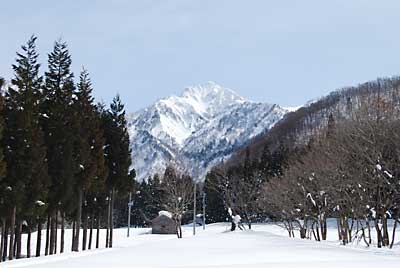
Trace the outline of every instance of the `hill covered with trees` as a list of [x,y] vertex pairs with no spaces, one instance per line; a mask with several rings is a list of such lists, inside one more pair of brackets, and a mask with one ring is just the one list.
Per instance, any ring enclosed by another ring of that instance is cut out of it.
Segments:
[[333,217],[337,219],[338,237],[345,245],[355,239],[363,241],[369,246],[374,239],[378,247],[393,245],[395,231],[389,235],[388,220],[394,221],[394,230],[399,220],[399,210],[400,190],[398,180],[398,162],[400,158],[399,135],[400,97],[399,92],[400,80],[397,76],[365,83],[356,87],[341,89],[294,112],[288,114],[267,133],[255,139],[246,147],[236,153],[229,161],[215,168],[208,174],[205,184],[205,191],[214,208],[207,217],[216,221],[222,220],[221,216],[229,207],[238,214],[243,215],[250,229],[252,221],[260,221],[270,218],[284,223],[290,236],[294,235],[293,228],[300,229],[302,238],[326,239],[326,217]]

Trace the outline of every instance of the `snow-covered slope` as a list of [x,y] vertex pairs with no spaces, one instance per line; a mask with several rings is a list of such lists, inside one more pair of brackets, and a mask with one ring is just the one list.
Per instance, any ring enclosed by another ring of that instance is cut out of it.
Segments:
[[128,117],[129,129],[131,140],[133,163],[138,175],[138,180],[142,180],[157,173],[161,173],[170,162],[181,168],[187,170],[195,179],[202,179],[207,171],[215,164],[220,162],[255,136],[264,132],[284,116],[287,110],[273,104],[251,102],[238,95],[231,90],[222,87],[212,82],[186,89],[181,96],[173,96],[161,99],[152,105],[133,114]]

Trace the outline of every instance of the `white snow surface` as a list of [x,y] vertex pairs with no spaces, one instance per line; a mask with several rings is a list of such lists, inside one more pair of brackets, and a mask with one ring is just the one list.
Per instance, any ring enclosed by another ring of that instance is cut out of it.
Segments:
[[300,105],[298,106],[284,107],[284,109],[290,112],[294,112],[303,107],[305,105]]
[[137,172],[137,179],[140,181],[163,171],[168,164],[172,163],[187,171],[197,180],[203,180],[205,174],[211,167],[227,158],[238,148],[242,146],[252,138],[266,131],[284,116],[288,111],[278,105],[248,101],[231,90],[223,87],[213,82],[209,82],[204,84],[187,88],[181,96],[173,96],[161,99],[152,105],[128,116],[128,121],[133,161],[132,166]]
[[166,211],[159,211],[158,215],[159,214],[160,217],[162,215],[168,217],[168,218],[172,218],[172,214],[170,212]]
[[[206,231],[199,227],[196,232],[196,236],[192,236],[192,227],[188,226],[184,227],[183,239],[177,239],[175,235],[153,235],[148,228],[131,229],[131,237],[127,238],[125,228],[114,230],[114,249],[100,249],[74,253],[70,253],[71,230],[66,230],[66,245],[67,253],[36,258],[15,260],[1,263],[2,268],[20,267],[61,268],[86,268],[90,267],[103,268],[135,267],[146,268],[250,268],[277,267],[336,268],[397,267],[400,259],[400,250],[399,239],[393,249],[387,249],[367,248],[361,245],[342,246],[336,241],[337,231],[331,227],[328,231],[328,241],[322,242],[289,238],[285,230],[275,224],[255,224],[252,230],[230,232],[230,223],[224,223],[206,225]],[[101,232],[101,246],[104,247],[105,230]],[[37,237],[34,232],[32,239],[32,246]]]
[[240,215],[235,215],[233,218],[233,222],[234,220],[235,224],[239,224],[241,220],[241,219]]

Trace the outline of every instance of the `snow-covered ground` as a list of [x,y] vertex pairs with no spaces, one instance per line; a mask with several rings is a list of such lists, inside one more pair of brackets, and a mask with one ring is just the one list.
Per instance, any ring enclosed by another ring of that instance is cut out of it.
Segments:
[[[132,229],[130,238],[126,238],[126,229],[115,229],[115,246],[111,249],[100,249],[77,253],[66,253],[59,255],[17,260],[1,263],[0,267],[53,267],[58,268],[121,267],[156,268],[160,267],[205,268],[225,268],[296,267],[325,267],[355,268],[357,267],[398,266],[400,259],[400,245],[396,245],[392,250],[387,249],[367,248],[361,245],[341,246],[337,241],[318,242],[307,240],[288,238],[284,229],[272,224],[254,225],[253,230],[229,232],[229,224],[209,224],[205,231],[198,227],[196,237],[191,236],[192,227],[184,227],[184,239],[177,239],[175,235],[155,235],[149,234],[149,229]],[[335,239],[335,229],[330,229],[330,238]],[[70,249],[70,239],[67,240],[67,249]],[[72,234],[67,231],[67,238]],[[104,246],[104,236],[101,244]]]

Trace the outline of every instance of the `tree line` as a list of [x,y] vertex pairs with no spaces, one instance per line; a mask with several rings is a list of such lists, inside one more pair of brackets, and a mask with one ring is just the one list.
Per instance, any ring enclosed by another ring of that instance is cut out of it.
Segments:
[[[135,173],[129,170],[131,163],[131,154],[124,107],[118,95],[113,100],[109,109],[103,104],[96,104],[92,95],[93,87],[87,70],[83,68],[76,83],[71,68],[72,60],[66,43],[60,40],[56,41],[52,50],[48,55],[47,70],[43,75],[40,71],[39,55],[36,49],[37,37],[32,36],[16,55],[16,62],[11,66],[15,74],[7,86],[4,79],[0,79],[0,86],[4,89],[0,97],[0,179],[1,261],[22,257],[22,233],[27,233],[26,257],[40,256],[43,248],[46,256],[65,252],[65,229],[71,226],[73,230],[71,250],[75,251],[98,248],[100,243],[100,228],[107,227],[106,247],[113,247],[114,203],[117,194],[123,196],[131,190]],[[31,232],[37,230],[36,252],[31,252]],[[45,237],[41,237],[45,227]]]
[[[307,238],[321,241],[327,238],[327,218],[336,218],[337,237],[344,244],[355,241],[379,247],[393,247],[395,239],[395,231],[399,222],[399,208],[400,196],[398,163],[400,159],[399,135],[400,101],[400,78],[394,77],[365,83],[353,88],[340,90],[317,102],[290,114],[275,126],[261,143],[260,138],[241,152],[242,156],[238,157],[229,163],[215,168],[207,175],[205,186],[208,197],[217,201],[217,208],[220,212],[213,217],[217,222],[223,219],[217,215],[230,208],[236,213],[242,216],[250,229],[252,221],[263,221],[270,219],[281,222],[292,237],[298,232],[301,238]],[[257,152],[250,154],[255,147]]]

